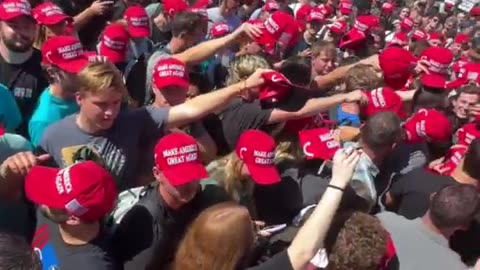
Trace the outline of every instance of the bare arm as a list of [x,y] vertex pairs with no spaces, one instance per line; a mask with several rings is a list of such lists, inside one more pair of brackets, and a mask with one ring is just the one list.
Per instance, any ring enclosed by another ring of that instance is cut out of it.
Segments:
[[411,90],[407,91],[396,91],[396,92],[400,97],[402,101],[409,101],[413,100],[413,97],[416,91],[417,90]]

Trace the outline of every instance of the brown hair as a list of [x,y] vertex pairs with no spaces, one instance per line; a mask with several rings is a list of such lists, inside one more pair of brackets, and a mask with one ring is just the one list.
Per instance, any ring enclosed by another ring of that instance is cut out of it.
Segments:
[[345,91],[348,92],[356,90],[372,90],[377,88],[381,85],[382,81],[381,77],[378,75],[373,66],[364,64],[358,64],[348,70],[345,76]]
[[238,269],[243,266],[254,245],[254,228],[247,209],[233,202],[225,202],[209,207],[200,214],[191,225],[179,246],[171,270],[233,270]]
[[345,222],[339,232],[329,254],[329,261],[328,270],[365,270],[378,269],[387,250],[388,237],[388,233],[383,227],[381,223],[376,217],[360,212],[354,212]]

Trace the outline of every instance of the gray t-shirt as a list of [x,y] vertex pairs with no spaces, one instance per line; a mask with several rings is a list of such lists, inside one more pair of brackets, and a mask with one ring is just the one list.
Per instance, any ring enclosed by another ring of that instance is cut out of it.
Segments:
[[399,262],[399,270],[424,270],[428,269],[443,270],[464,270],[468,268],[462,262],[459,255],[449,248],[448,239],[441,235],[428,230],[423,223],[421,218],[410,220],[391,212],[383,212],[377,215],[385,228],[389,232],[394,245]]
[[154,142],[164,135],[164,131],[168,117],[168,108],[161,108],[145,107],[136,110],[120,113],[112,127],[100,134],[93,135],[84,132],[75,124],[76,115],[69,116],[58,122],[48,127],[43,136],[40,145],[45,151],[52,155],[56,163],[62,167],[68,166],[77,160],[79,156],[83,158],[86,154],[89,159],[103,163],[104,167],[108,169],[117,181],[119,192],[129,187],[134,183],[141,161],[140,157],[148,147],[154,144]]
[[215,7],[213,8],[209,8],[207,11],[209,21],[208,26],[208,31],[209,33],[211,28],[214,24],[219,23],[225,23],[229,26],[231,31],[232,31],[239,27],[241,23],[241,22],[240,18],[236,15],[232,15],[228,17],[226,17],[222,16],[221,12],[219,7]]

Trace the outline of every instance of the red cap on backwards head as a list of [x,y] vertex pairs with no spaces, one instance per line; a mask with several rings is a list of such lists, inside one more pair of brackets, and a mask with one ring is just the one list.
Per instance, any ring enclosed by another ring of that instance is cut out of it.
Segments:
[[237,155],[246,165],[254,182],[260,185],[268,185],[275,184],[280,182],[280,176],[274,162],[275,150],[276,146],[273,138],[261,131],[255,130],[247,130],[240,136],[235,150]]
[[78,163],[62,169],[37,166],[33,167],[27,176],[25,182],[25,193],[27,198],[38,205],[45,205],[52,209],[64,210],[73,215],[83,220],[92,222],[99,221],[112,211],[117,197],[117,191],[115,183],[109,172],[99,165],[92,161],[85,161],[87,162]]

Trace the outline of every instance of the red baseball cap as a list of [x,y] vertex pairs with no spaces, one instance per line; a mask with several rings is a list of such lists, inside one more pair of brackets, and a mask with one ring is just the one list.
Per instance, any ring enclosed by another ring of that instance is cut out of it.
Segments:
[[473,16],[480,16],[480,7],[473,7],[470,11],[470,15]]
[[445,89],[446,87],[446,80],[444,76],[436,74],[423,74],[421,77],[421,82],[423,86],[431,88],[440,89]]
[[25,180],[25,194],[28,199],[38,205],[45,205],[51,209],[64,210],[73,215],[83,220],[92,222],[100,220],[111,212],[117,199],[117,191],[115,182],[109,172],[99,165],[92,161],[85,161],[87,162],[78,163],[62,169],[39,166],[36,166],[31,169]]
[[0,137],[4,135],[6,132],[4,127],[3,124],[0,123]]
[[17,17],[21,16],[25,16],[32,17],[32,11],[29,2],[20,0],[5,0],[7,1],[3,1],[0,5],[0,20],[2,21],[6,21],[17,18]]
[[309,15],[307,16],[307,20],[308,22],[312,22],[314,21],[318,22],[322,24],[325,22],[325,15],[322,11],[322,9],[318,7],[313,7]]
[[264,132],[257,130],[246,130],[240,137],[235,150],[238,157],[244,162],[248,169],[251,177],[254,182],[260,185],[269,185],[279,183],[281,179],[277,169],[274,163],[275,149],[276,147],[274,139]]
[[382,13],[384,13],[388,15],[392,14],[395,8],[394,4],[390,2],[386,2],[382,4],[382,8],[381,9]]
[[351,14],[352,9],[353,5],[352,5],[351,1],[347,0],[344,0],[339,3],[339,10],[341,15],[343,15],[347,16]]
[[429,110],[422,109],[412,116],[404,125],[404,129],[407,135],[406,141],[412,143],[416,143],[424,141],[430,142],[441,143],[445,143],[450,142],[450,138],[452,133],[452,127],[447,117],[439,111],[431,109]]
[[144,38],[150,36],[150,32],[149,17],[144,7],[135,5],[136,6],[131,6],[125,11],[124,16],[125,21],[126,19],[128,32],[132,38]]
[[[323,14],[325,18],[329,18],[330,17],[334,14],[334,10],[329,5],[323,4],[319,6],[318,5],[318,10]],[[315,7],[314,9],[316,9]]]
[[427,35],[427,40],[430,41],[437,41],[443,43],[444,39],[443,35],[439,33],[430,33],[428,34]]
[[105,56],[111,62],[115,64],[117,63],[124,62],[126,59],[128,45],[130,38],[129,34],[127,30],[123,25],[119,24],[109,24],[105,29],[103,33],[101,38],[101,42],[99,48],[99,54]]
[[410,32],[412,30],[414,25],[414,21],[409,17],[405,17],[400,23],[400,29],[406,32]]
[[273,101],[283,100],[291,92],[292,88],[292,83],[282,74],[273,70],[272,72],[266,72],[262,74],[263,80],[264,78],[264,83],[261,88],[259,96],[259,101],[264,101],[268,100]]
[[217,23],[213,25],[210,31],[210,37],[212,38],[216,38],[221,37],[226,35],[230,32],[230,28],[228,24],[221,22],[222,23]]
[[[296,32],[298,31],[297,25],[293,17],[287,13],[280,11],[276,11],[266,20],[260,28],[262,33],[259,37],[255,37],[255,42],[262,46],[264,50],[267,54],[274,55],[274,54],[284,52],[290,44],[292,39],[296,36]],[[280,46],[280,51],[277,51],[277,46]]]
[[46,2],[37,6],[33,11],[33,17],[39,25],[55,25],[67,21],[72,20],[72,18],[64,13],[61,8],[54,4],[50,2]]
[[344,50],[346,49],[351,50],[355,50],[362,46],[366,41],[366,37],[365,33],[355,28],[353,28],[341,38],[339,45],[340,49]]
[[208,13],[206,8],[196,7],[190,7],[185,11],[195,13],[202,16],[204,18],[202,19],[208,20]]
[[154,151],[154,155],[156,167],[160,170],[171,185],[175,187],[203,179],[208,177],[208,174],[200,159],[199,149],[196,140],[191,136],[181,133],[175,133],[162,137],[156,144]]
[[375,28],[381,27],[380,26],[380,22],[378,17],[377,16],[369,15],[365,15],[357,17],[353,27],[354,28],[364,33]]
[[189,79],[185,64],[179,60],[174,58],[167,58],[159,61],[155,66],[153,73],[153,83],[157,89],[161,90],[166,87],[175,86],[180,87],[187,90],[189,85]]
[[480,130],[477,129],[477,124],[475,123],[469,123],[457,130],[456,134],[457,140],[457,144],[468,146],[471,142],[473,140],[477,138],[480,138]]
[[378,88],[365,93],[369,102],[362,109],[362,116],[370,117],[376,114],[376,113],[388,111],[395,113],[400,119],[404,119],[406,116],[403,110],[403,103],[400,97],[397,93],[390,88],[386,87],[382,88]]
[[333,157],[338,149],[340,149],[340,144],[334,139],[333,134],[333,130],[326,128],[316,128],[318,129],[305,130],[299,132],[299,140],[305,156],[307,160],[316,159],[329,160],[333,159]]
[[383,72],[385,84],[395,90],[402,89],[407,82],[416,64],[416,60],[414,56],[408,51],[402,48],[395,47],[391,47],[382,51],[379,56],[379,64]]
[[453,61],[454,56],[451,51],[445,48],[439,47],[430,47],[423,51],[419,59],[426,60],[431,64],[427,67],[431,74],[438,74],[443,75],[447,74],[450,67]]
[[163,0],[163,13],[172,18],[177,14],[186,10],[188,6],[184,0]]
[[273,12],[279,10],[280,8],[279,4],[275,1],[274,0],[270,0],[266,2],[262,9],[267,12]]
[[346,22],[342,20],[336,20],[338,21],[334,21],[330,26],[330,32],[335,34],[338,35],[343,35],[347,30],[348,26]]
[[471,39],[469,38],[471,37],[465,34],[459,34],[455,37],[454,42],[455,44],[464,45],[462,44],[469,43]]
[[74,37],[70,36],[55,36],[57,37],[52,37],[45,42],[41,49],[42,53],[42,63],[49,65],[54,65],[62,70],[73,74],[77,74],[79,72],[88,65],[89,62],[87,57],[84,53],[83,47],[78,39]]
[[468,147],[457,145],[451,147],[445,157],[445,163],[441,164],[438,170],[434,170],[444,175],[445,175],[449,176],[458,166],[464,157],[468,149]]
[[295,15],[295,19],[298,21],[306,21],[307,17],[311,12],[312,10],[312,6],[307,4],[300,7],[297,11]]
[[411,40],[418,41],[425,41],[427,38],[427,33],[425,31],[417,29],[417,30],[414,31],[411,38],[413,39]]

